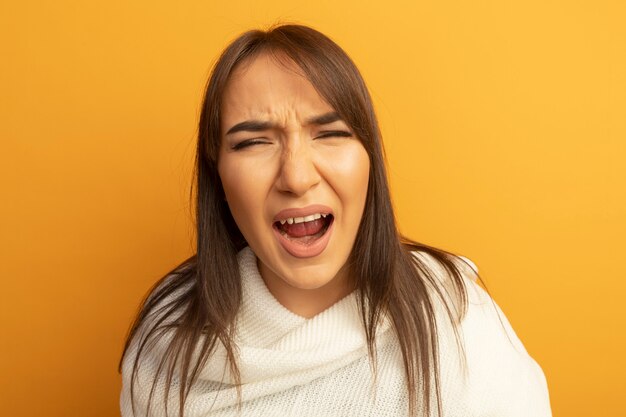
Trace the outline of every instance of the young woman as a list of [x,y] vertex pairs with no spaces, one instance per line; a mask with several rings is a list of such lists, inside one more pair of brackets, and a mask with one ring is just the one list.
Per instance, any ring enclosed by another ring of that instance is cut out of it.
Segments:
[[324,35],[305,26],[285,25],[266,31],[248,31],[231,43],[216,62],[207,87],[200,120],[197,154],[197,254],[174,269],[155,285],[141,309],[128,336],[121,363],[123,383],[121,406],[123,416],[428,416],[550,416],[550,406],[544,373],[526,351],[497,305],[474,281],[479,277],[472,263],[457,255],[403,238],[397,231],[386,177],[379,129],[369,94],[360,73],[344,51]]

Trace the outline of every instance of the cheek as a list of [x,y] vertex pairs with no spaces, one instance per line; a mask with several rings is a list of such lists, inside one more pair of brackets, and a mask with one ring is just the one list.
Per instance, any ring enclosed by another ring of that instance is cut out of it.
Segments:
[[232,215],[240,231],[249,242],[258,239],[260,233],[264,234],[267,221],[264,216],[268,193],[272,186],[272,163],[265,158],[243,158],[232,155],[223,155],[218,164],[218,171],[224,191],[226,200]]
[[236,165],[227,161],[220,164],[218,170],[228,205],[235,220],[240,229],[248,229],[249,225],[253,222],[253,217],[258,211],[259,203],[254,195],[255,191],[258,193],[258,185],[246,169],[239,169]]
[[369,174],[370,166],[369,157],[365,149],[360,144],[352,153],[348,159],[344,168],[345,175],[351,177],[351,180],[347,182],[351,183],[350,191],[356,195],[366,194],[369,180]]
[[369,178],[369,172],[370,166],[369,157],[366,151],[360,143],[346,149],[342,152],[336,153],[328,176],[332,186],[340,197],[344,210],[350,211],[350,217],[356,216],[360,219],[367,193]]
[[355,211],[358,211],[358,215],[355,216],[357,226],[360,222],[364,208],[367,195],[369,180],[369,175],[370,167],[369,158],[364,149],[361,156],[355,163],[354,170],[354,179],[352,192],[354,193],[353,198],[355,207]]

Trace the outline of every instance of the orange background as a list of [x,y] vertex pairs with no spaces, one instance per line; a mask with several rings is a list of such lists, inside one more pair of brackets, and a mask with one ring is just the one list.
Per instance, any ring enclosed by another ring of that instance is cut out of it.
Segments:
[[2,288],[0,292],[0,400],[3,416],[117,416],[120,376],[115,372],[126,331],[142,296],[154,281],[192,252],[193,239],[188,194],[201,93],[211,64],[225,44],[244,29],[265,26],[279,20],[310,24],[332,37],[354,58],[370,86],[383,128],[395,204],[402,230],[417,240],[464,254],[477,263],[488,286],[528,349],[546,372],[555,416],[615,416],[623,412],[626,336],[624,252],[626,229],[626,13],[622,1],[432,1],[378,2],[319,0],[308,6],[291,1],[97,2],[60,0],[2,2],[0,9],[1,74],[0,113],[1,162],[0,261]]

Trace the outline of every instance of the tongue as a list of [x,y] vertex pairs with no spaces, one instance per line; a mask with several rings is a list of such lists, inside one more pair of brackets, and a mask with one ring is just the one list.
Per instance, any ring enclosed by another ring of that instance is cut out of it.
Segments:
[[324,220],[325,219],[321,218],[316,220],[294,224],[289,225],[287,222],[279,227],[284,231],[291,237],[297,238],[317,234],[324,226]]

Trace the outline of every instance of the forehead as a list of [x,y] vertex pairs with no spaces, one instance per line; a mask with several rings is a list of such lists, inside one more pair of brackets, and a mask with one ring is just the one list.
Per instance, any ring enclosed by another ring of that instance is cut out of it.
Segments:
[[239,121],[246,118],[263,118],[279,119],[294,116],[298,118],[307,118],[314,114],[318,114],[332,109],[319,94],[296,63],[285,57],[271,55],[267,53],[262,53],[241,63],[233,71],[226,86],[222,99],[220,116],[222,127]]

